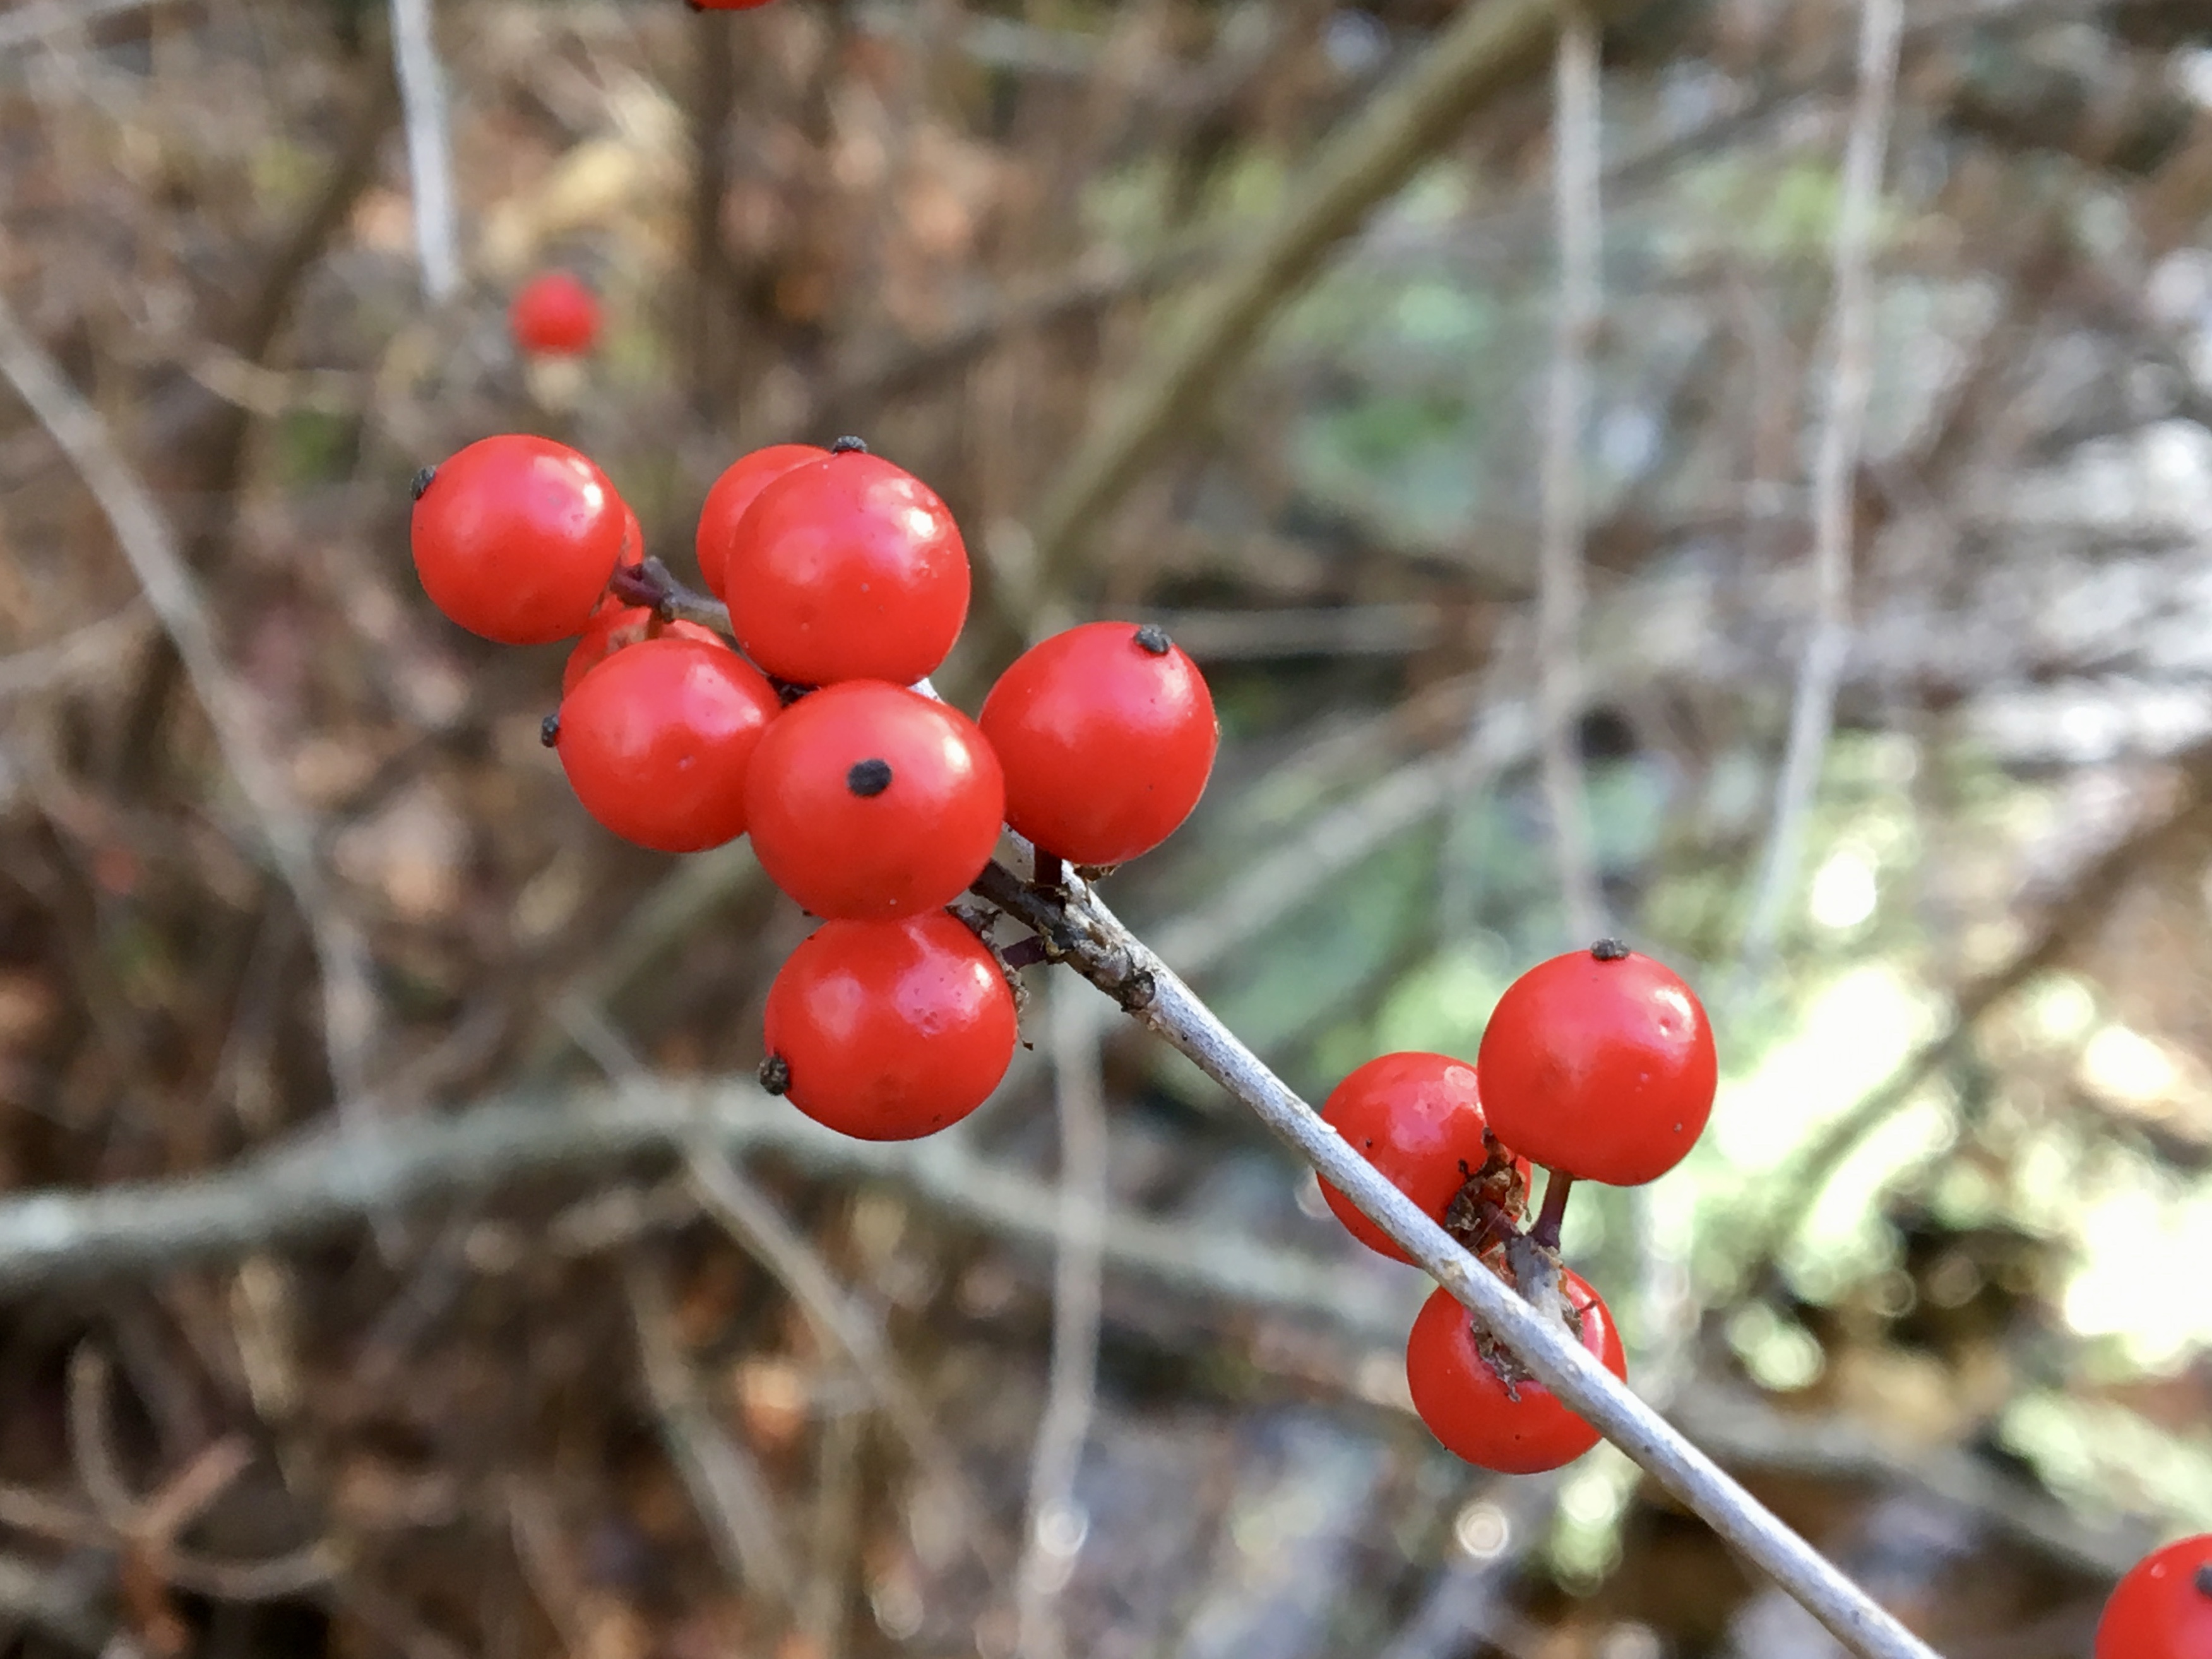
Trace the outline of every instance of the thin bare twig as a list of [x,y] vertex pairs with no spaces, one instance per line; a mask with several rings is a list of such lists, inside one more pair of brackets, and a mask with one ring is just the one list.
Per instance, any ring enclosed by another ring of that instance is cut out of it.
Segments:
[[460,273],[449,107],[445,77],[435,42],[431,0],[390,0],[395,69],[403,101],[418,258],[425,295],[434,302],[443,301],[459,289]]
[[[719,1145],[702,1117],[694,1119],[683,1137],[685,1170],[703,1209],[777,1280],[826,1342],[842,1351],[906,1443],[916,1463],[961,1508],[965,1540],[986,1570],[996,1572],[999,1554],[988,1541],[988,1510],[961,1468],[958,1457],[899,1368],[877,1319],[842,1286],[817,1251]],[[578,1042],[613,1079],[623,1097],[635,1100],[650,1084],[649,1075],[614,1028],[593,1011],[570,1005],[562,1012]]]
[[765,1477],[755,1459],[728,1434],[702,1398],[698,1382],[677,1340],[673,1311],[666,1290],[653,1268],[635,1261],[624,1274],[624,1283],[644,1378],[661,1426],[663,1443],[690,1491],[726,1571],[773,1608],[788,1607],[794,1593],[795,1572],[784,1543],[784,1528]]
[[198,583],[180,555],[170,526],[96,411],[79,395],[3,301],[0,301],[0,371],[76,468],[110,524],[120,549],[173,644],[215,732],[220,751],[253,814],[260,840],[308,925],[321,971],[327,1059],[341,1109],[366,1102],[366,1059],[375,1011],[367,947],[357,927],[337,905],[316,856],[313,825],[262,740],[252,701],[222,660]]
[[1060,1237],[1054,1278],[1054,1316],[1047,1401],[1032,1453],[1024,1552],[1018,1582],[1018,1651],[1024,1659],[1060,1659],[1066,1644],[1056,1603],[1087,1529],[1073,1490],[1095,1407],[1108,1157],[1097,1001],[1094,994],[1068,975],[1053,984],[1048,1010],[1060,1144]]
[[1040,589],[1049,590],[1087,536],[1137,480],[1160,447],[1204,406],[1208,395],[1257,340],[1270,318],[1318,271],[1329,252],[1484,104],[1516,85],[1542,60],[1559,22],[1553,0],[1479,0],[1441,31],[1404,78],[1385,88],[1328,145],[1285,195],[1291,206],[1259,235],[1221,280],[1195,301],[1171,334],[1162,336],[1110,398],[1029,524]]
[[1771,950],[1784,909],[1796,885],[1806,829],[1832,727],[1836,699],[1850,644],[1855,480],[1872,376],[1873,292],[1871,256],[1891,117],[1903,15],[1902,0],[1863,0],[1858,58],[1858,82],[1847,144],[1833,252],[1833,360],[1813,483],[1814,600],[1812,630],[1801,663],[1772,821],[1740,954],[1739,976],[1757,971]]
[[1586,509],[1582,452],[1589,404],[1590,357],[1601,318],[1600,76],[1596,28],[1581,0],[1563,0],[1561,28],[1556,52],[1553,167],[1559,276],[1544,448],[1537,615],[1538,696],[1542,714],[1541,771],[1567,927],[1577,940],[1595,939],[1606,930],[1590,837],[1585,781],[1578,741],[1580,634],[1584,596],[1583,559]]
[[1076,878],[1057,895],[1029,887],[996,863],[977,881],[975,892],[1036,930],[1068,963],[1241,1102],[1376,1224],[1547,1387],[1699,1516],[1729,1544],[1769,1575],[1859,1659],[1937,1659],[1927,1647],[1666,1422],[1567,1334],[1480,1264],[1284,1083]]

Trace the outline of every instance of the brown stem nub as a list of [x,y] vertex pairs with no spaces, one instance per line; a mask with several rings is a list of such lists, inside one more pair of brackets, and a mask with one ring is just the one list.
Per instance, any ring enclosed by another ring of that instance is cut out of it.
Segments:
[[1063,861],[1059,855],[1040,846],[1033,848],[1034,868],[1034,882],[1036,886],[1049,891],[1058,891],[1064,888],[1066,879]]
[[437,469],[434,466],[423,466],[414,474],[410,483],[410,499],[419,501],[434,480]]
[[1569,1194],[1575,1179],[1563,1169],[1550,1169],[1540,1212],[1529,1234],[1533,1242],[1547,1250],[1558,1250]]
[[771,1053],[764,1058],[757,1070],[758,1081],[764,1091],[773,1096],[784,1096],[791,1085],[791,1072],[788,1064],[781,1055]]
[[830,447],[830,453],[833,454],[858,453],[868,453],[868,447],[866,442],[859,437],[848,435],[838,438]]
[[557,711],[545,716],[542,720],[539,733],[541,745],[550,749],[557,744],[561,726],[561,717]]
[[1590,954],[1599,962],[1611,962],[1623,959],[1631,954],[1629,947],[1620,940],[1607,938],[1595,942],[1590,947]]
[[893,776],[891,766],[882,758],[867,758],[854,763],[848,770],[846,780],[848,789],[854,795],[865,799],[880,795],[890,787]]
[[1146,624],[1138,628],[1133,635],[1134,642],[1148,653],[1157,656],[1164,656],[1171,649],[1171,641],[1164,630],[1153,624]]

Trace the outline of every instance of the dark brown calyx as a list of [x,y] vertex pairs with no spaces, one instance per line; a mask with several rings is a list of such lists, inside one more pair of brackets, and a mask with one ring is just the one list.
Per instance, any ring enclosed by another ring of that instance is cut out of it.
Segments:
[[847,774],[848,788],[854,795],[866,799],[879,795],[890,787],[893,775],[890,765],[882,758],[867,758],[854,763]]
[[833,454],[859,453],[865,454],[868,453],[868,447],[865,441],[857,436],[846,435],[836,439],[830,447],[830,453]]
[[1154,624],[1146,624],[1136,629],[1133,637],[1134,642],[1149,654],[1163,657],[1171,649],[1171,641],[1165,631]]
[[410,499],[419,501],[434,479],[437,469],[434,466],[423,466],[414,474],[410,483]]
[[539,739],[543,747],[552,748],[557,744],[561,726],[561,716],[557,712],[545,715],[540,724]]
[[1629,947],[1620,940],[1608,938],[1595,941],[1590,947],[1590,954],[1599,962],[1610,962],[1623,959],[1631,954]]
[[761,1086],[769,1095],[781,1097],[787,1091],[791,1082],[791,1072],[787,1062],[779,1054],[771,1053],[765,1057],[758,1068],[757,1075]]

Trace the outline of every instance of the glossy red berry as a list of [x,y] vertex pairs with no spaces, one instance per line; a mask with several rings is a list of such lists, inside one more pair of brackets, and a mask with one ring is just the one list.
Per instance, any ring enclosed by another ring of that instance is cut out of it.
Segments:
[[509,322],[515,340],[526,351],[549,356],[576,356],[588,352],[596,342],[600,326],[600,303],[590,289],[574,275],[563,270],[550,270],[533,277],[518,293],[510,307]]
[[[1482,1173],[1492,1154],[1474,1067],[1464,1061],[1433,1053],[1402,1052],[1379,1056],[1354,1070],[1330,1093],[1322,1115],[1354,1149],[1438,1223],[1468,1182]],[[1352,1234],[1371,1249],[1401,1262],[1411,1259],[1337,1188],[1323,1180],[1321,1191],[1330,1209]],[[1507,1205],[1507,1220],[1517,1220],[1525,1205],[1530,1172],[1527,1159],[1511,1159],[1511,1174],[1517,1177],[1518,1203]]]
[[781,709],[776,693],[759,672],[720,643],[665,636],[623,648],[585,675],[561,705],[556,747],[579,801],[605,827],[625,839],[665,853],[696,851],[725,843],[744,832],[746,778],[757,745]]
[[975,725],[954,708],[904,688],[871,680],[825,687],[800,699],[780,717],[755,756],[748,792],[748,817],[757,855],[775,883],[810,913],[831,918],[882,919],[939,909],[960,896],[983,869],[997,841],[1003,817],[1003,787],[999,763]]
[[743,516],[768,484],[799,465],[828,458],[829,451],[805,444],[781,444],[755,450],[738,459],[723,471],[708,494],[696,528],[695,546],[702,580],[711,592],[727,602],[723,572]]
[[[1407,1352],[1407,1378],[1416,1411],[1440,1443],[1464,1461],[1499,1473],[1525,1474],[1557,1468],[1589,1451],[1600,1437],[1597,1432],[1535,1379],[1518,1375],[1509,1383],[1485,1353],[1468,1311],[1444,1290],[1433,1291],[1413,1325]],[[1618,1377],[1626,1378],[1626,1356],[1619,1333],[1603,1301],[1578,1274],[1561,1269],[1561,1291],[1577,1317],[1583,1346]]]
[[777,975],[765,1004],[763,1079],[814,1120],[849,1136],[869,1140],[908,1139],[945,1128],[978,1107],[1006,1074],[1018,1036],[1016,1009],[1009,986],[994,957],[966,927],[940,909],[904,919],[884,921],[830,921],[797,948]]
[[548,440],[520,434],[482,439],[460,451],[421,481],[410,529],[415,565],[425,591],[445,616],[465,629],[502,644],[540,644],[574,635],[583,629],[596,608],[621,553],[627,509],[599,468],[579,453]]
[[2094,1659],[2212,1659],[2212,1534],[2184,1540],[2154,1553],[2129,1571],[2107,1601],[2096,1632]]
[[978,718],[1006,771],[1009,824],[1040,848],[1080,865],[1111,866],[1154,848],[1180,825],[1199,801],[1218,748],[1218,727],[1209,690],[1194,662],[1156,628],[1109,622],[1082,625],[1047,639],[1024,653],[1000,677]]
[[652,638],[684,638],[726,650],[721,637],[705,627],[685,621],[659,623],[649,608],[623,605],[612,599],[602,604],[570,652],[563,671],[562,690],[564,698],[573,692],[588,672],[617,651]]
[[772,677],[805,686],[868,678],[906,686],[932,673],[951,649],[964,621],[969,596],[969,570],[962,538],[944,503],[925,483],[894,465],[855,448],[793,467],[763,488],[732,539],[721,573],[735,635],[744,652]]
[[1545,962],[1519,977],[1503,995],[1481,1038],[1477,1061],[1491,1125],[1499,1139],[1535,1164],[1582,1178],[1624,1186],[1648,1183],[1672,1169],[1695,1144],[1709,1117],[1717,1079],[1714,1038],[1703,1006],[1682,980],[1656,961],[1608,940]]

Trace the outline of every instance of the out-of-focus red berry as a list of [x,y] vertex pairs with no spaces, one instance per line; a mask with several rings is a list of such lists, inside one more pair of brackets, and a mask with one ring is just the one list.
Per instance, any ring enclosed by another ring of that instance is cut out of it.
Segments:
[[550,270],[533,277],[519,291],[510,307],[509,324],[517,343],[526,351],[546,356],[569,356],[587,354],[597,341],[602,319],[599,300],[578,277],[565,270]]

